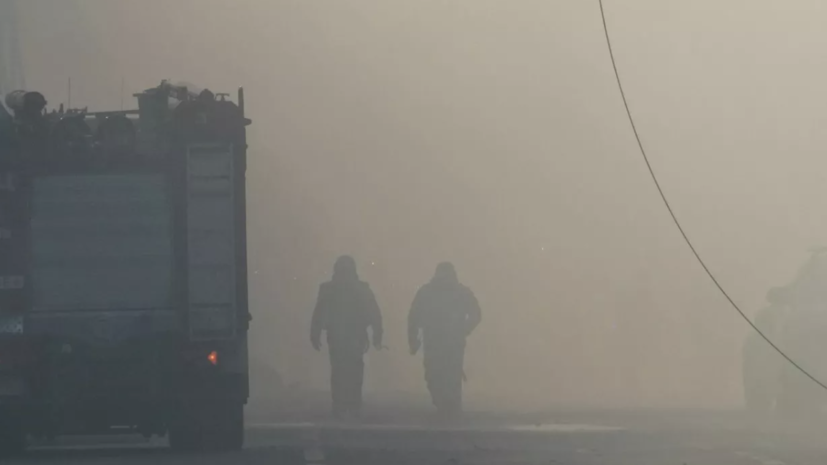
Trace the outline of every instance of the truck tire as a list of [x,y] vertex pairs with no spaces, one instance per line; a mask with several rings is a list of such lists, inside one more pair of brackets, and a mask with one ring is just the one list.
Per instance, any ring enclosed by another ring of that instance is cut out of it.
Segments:
[[168,426],[168,439],[170,447],[177,452],[197,452],[200,448],[201,442],[201,437],[198,419],[193,413],[193,408],[180,407],[171,420]]
[[245,436],[244,419],[244,406],[241,402],[231,406],[230,415],[228,426],[229,428],[226,435],[226,440],[225,449],[228,451],[239,451],[243,448]]
[[205,451],[232,452],[241,450],[244,442],[244,423],[243,404],[239,402],[224,402],[216,404],[205,403],[199,406],[190,406],[179,411],[169,428],[169,444],[172,449],[181,452],[200,452]]
[[0,457],[7,457],[19,455],[25,451],[26,447],[26,434],[23,427],[23,419],[22,414],[11,409],[0,409]]
[[211,449],[221,452],[234,452],[242,449],[244,441],[244,417],[243,404],[239,402],[228,402],[223,405],[216,406],[209,418],[208,423],[204,425],[204,432],[207,440],[206,443]]
[[196,452],[199,448],[200,441],[198,433],[194,426],[195,425],[187,425],[180,424],[171,426],[168,432],[168,439],[170,447],[175,451],[184,453],[189,452]]

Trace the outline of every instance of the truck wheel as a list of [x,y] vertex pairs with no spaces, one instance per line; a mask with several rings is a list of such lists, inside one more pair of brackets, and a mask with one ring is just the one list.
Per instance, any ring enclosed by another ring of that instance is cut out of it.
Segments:
[[175,427],[170,429],[168,435],[169,444],[172,449],[179,452],[193,452],[197,450],[198,446],[197,436],[194,431],[188,428]]
[[0,411],[0,456],[6,457],[18,455],[25,451],[26,445],[26,434],[23,427],[22,414],[5,408]]
[[244,440],[244,405],[240,403],[229,406],[225,435],[224,436],[224,450],[231,451],[239,451],[243,448]]
[[173,421],[169,429],[169,444],[175,450],[183,452],[198,452],[206,450],[226,452],[242,450],[244,439],[244,424],[243,405],[239,402],[234,402],[221,405],[203,405],[199,407],[193,406],[182,410]]
[[244,419],[243,404],[236,402],[231,402],[224,405],[214,407],[210,412],[204,425],[205,441],[206,445],[212,449],[223,452],[234,452],[242,449],[244,441]]
[[202,443],[199,425],[197,417],[191,413],[189,409],[182,408],[175,416],[170,423],[168,430],[168,439],[170,447],[174,450],[180,452],[194,452],[200,449]]

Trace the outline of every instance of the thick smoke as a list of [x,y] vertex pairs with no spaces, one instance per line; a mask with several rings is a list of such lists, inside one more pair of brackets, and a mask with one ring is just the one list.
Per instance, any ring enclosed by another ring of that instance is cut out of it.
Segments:
[[[182,78],[219,92],[245,85],[251,119],[249,184],[251,301],[254,314],[252,345],[256,395],[326,390],[328,360],[311,349],[308,337],[310,315],[318,284],[329,277],[335,257],[346,252],[356,257],[361,276],[369,281],[385,314],[388,350],[368,356],[367,395],[417,402],[425,397],[421,362],[407,354],[404,323],[411,299],[439,261],[454,261],[462,281],[475,290],[484,311],[484,323],[468,343],[468,401],[476,406],[513,408],[578,404],[621,406],[730,406],[741,402],[740,350],[746,330],[702,274],[663,210],[634,145],[613,80],[598,13],[592,2],[503,1],[491,0],[396,2],[371,1],[321,2],[190,0],[163,1],[25,0],[20,21],[28,87],[45,93],[52,106],[68,100],[66,80],[72,78],[72,100],[95,109],[118,108],[121,98],[167,78]],[[613,3],[607,12],[614,31],[619,63],[645,144],[681,219],[723,284],[750,313],[762,305],[767,288],[790,281],[810,246],[824,243],[823,204],[823,110],[823,63],[799,57],[820,55],[824,34],[817,15],[800,7],[777,11],[770,1],[726,6],[710,1],[665,5],[652,0]]]

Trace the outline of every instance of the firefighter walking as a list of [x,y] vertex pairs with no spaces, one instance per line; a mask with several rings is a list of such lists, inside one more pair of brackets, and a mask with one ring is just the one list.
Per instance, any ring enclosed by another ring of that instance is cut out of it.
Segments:
[[471,334],[481,321],[481,310],[474,294],[469,288],[460,283],[453,265],[447,261],[438,265],[434,277],[417,292],[411,307],[408,318],[408,337],[411,354],[415,355],[422,345],[426,382],[434,405],[441,414],[451,416],[459,414],[462,408],[462,386],[464,378],[463,366],[467,335]]
[[376,349],[381,349],[383,330],[381,313],[374,295],[368,284],[359,279],[354,259],[349,256],[342,256],[336,261],[331,281],[321,284],[312,319],[310,336],[312,345],[317,351],[321,349],[321,332],[326,331],[331,368],[331,391],[334,415],[338,418],[356,416],[360,414],[362,402],[362,389],[364,374],[364,354],[368,351],[370,344],[367,328],[371,328],[373,343]]

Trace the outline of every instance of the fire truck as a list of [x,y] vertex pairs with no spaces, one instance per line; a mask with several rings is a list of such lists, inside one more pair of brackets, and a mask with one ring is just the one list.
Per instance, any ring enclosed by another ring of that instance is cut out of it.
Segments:
[[165,81],[137,95],[137,110],[95,112],[72,108],[49,109],[45,96],[38,92],[15,91],[6,95],[0,109],[0,449],[5,453],[21,452],[30,441],[50,440],[63,435],[141,434],[146,437],[167,436],[171,447],[182,450],[237,450],[244,444],[243,412],[248,396],[247,332],[251,318],[248,310],[245,189],[247,119],[242,88],[236,97]]

